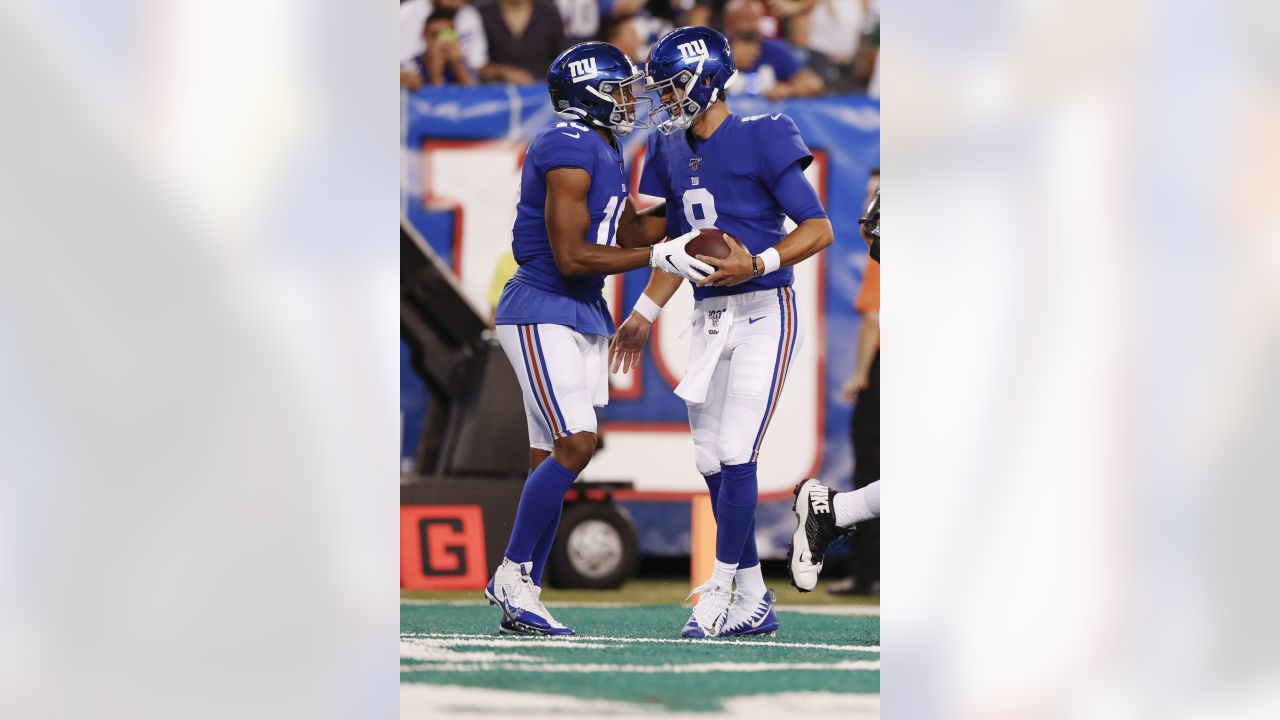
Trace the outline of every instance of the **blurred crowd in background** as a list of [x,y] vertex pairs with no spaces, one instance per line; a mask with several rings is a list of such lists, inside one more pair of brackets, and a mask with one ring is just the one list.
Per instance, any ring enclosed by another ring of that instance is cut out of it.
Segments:
[[497,83],[530,84],[542,82],[552,60],[567,47],[586,40],[603,40],[623,49],[641,69],[651,45],[675,27],[706,24],[727,34],[741,75],[729,94],[764,96],[773,100],[837,93],[864,93],[878,98],[879,0],[548,0],[402,0],[400,7],[400,86],[413,92],[427,86]]

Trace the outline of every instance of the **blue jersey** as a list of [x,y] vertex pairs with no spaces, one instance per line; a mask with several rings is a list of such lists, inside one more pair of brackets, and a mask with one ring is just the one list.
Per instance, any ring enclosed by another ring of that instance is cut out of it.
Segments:
[[[709,139],[701,140],[688,131],[667,136],[654,132],[648,139],[646,160],[639,188],[642,193],[667,198],[667,233],[674,238],[696,228],[715,227],[731,235],[756,255],[777,244],[785,235],[783,224],[789,209],[795,222],[827,216],[813,194],[813,201],[787,208],[774,193],[778,179],[796,163],[802,171],[813,160],[792,119],[782,114],[742,117],[730,114]],[[694,287],[695,298],[746,293],[792,285],[793,269],[783,268],[764,276],[730,287]]]
[[584,242],[615,246],[617,225],[628,193],[620,148],[579,122],[559,122],[536,135],[527,150],[522,170],[519,198],[513,228],[513,251],[520,268],[505,288],[496,313],[496,324],[521,324],[548,323],[566,325],[586,334],[611,335],[614,328],[612,319],[601,293],[604,275],[563,276],[557,268],[546,228],[545,209],[547,191],[546,176],[551,170],[562,167],[580,168],[590,173],[592,182],[587,198],[590,223]]

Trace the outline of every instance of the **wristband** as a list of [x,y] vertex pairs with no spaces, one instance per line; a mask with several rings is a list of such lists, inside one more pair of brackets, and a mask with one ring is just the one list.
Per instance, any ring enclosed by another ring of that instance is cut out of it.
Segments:
[[768,274],[779,269],[781,264],[780,257],[776,249],[771,247],[763,252],[758,256],[765,267],[762,274]]
[[633,311],[643,317],[651,323],[655,321],[661,311],[662,307],[660,306],[645,294],[642,294],[634,306]]

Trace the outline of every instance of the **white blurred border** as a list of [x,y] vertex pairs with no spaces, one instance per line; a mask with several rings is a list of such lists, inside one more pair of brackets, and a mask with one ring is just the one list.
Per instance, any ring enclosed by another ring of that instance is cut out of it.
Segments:
[[1163,717],[1275,717],[1280,705],[1271,521],[1280,492],[1277,458],[1280,345],[1280,256],[1274,200],[1280,103],[1275,3],[884,2],[882,62],[883,171],[887,211],[882,323],[884,352],[883,709],[885,718]]
[[398,707],[398,517],[396,384],[398,141],[397,15],[390,5],[292,1],[280,2],[5,3],[0,16],[0,66],[5,108],[0,128],[0,598],[0,717],[202,718],[392,717]]

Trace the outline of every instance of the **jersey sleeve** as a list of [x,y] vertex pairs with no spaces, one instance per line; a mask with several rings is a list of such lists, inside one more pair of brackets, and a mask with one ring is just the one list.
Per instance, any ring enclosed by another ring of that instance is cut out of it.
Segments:
[[783,173],[792,165],[798,162],[802,171],[812,162],[812,155],[802,139],[792,119],[783,113],[763,117],[755,122],[757,129],[755,146],[763,149],[758,155],[757,177],[765,187],[772,187]]
[[813,186],[807,179],[799,162],[795,162],[785,169],[771,188],[771,192],[775,199],[788,217],[798,224],[811,219],[827,218],[828,216]]
[[533,160],[535,169],[543,176],[554,169],[564,167],[580,168],[594,175],[596,154],[592,145],[591,131],[576,123],[566,123],[556,127],[542,135],[530,150],[530,156],[526,161]]
[[670,183],[664,172],[663,164],[658,161],[659,155],[658,145],[660,133],[652,132],[646,142],[646,149],[645,158],[638,190],[642,194],[665,198],[670,196]]

